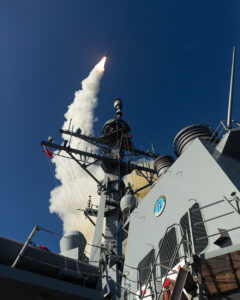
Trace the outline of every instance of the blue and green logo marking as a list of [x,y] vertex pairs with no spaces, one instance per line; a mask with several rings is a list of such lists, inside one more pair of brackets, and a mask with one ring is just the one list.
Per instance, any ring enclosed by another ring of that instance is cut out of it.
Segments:
[[160,196],[156,202],[154,208],[154,215],[157,217],[161,215],[166,205],[166,200],[165,196]]

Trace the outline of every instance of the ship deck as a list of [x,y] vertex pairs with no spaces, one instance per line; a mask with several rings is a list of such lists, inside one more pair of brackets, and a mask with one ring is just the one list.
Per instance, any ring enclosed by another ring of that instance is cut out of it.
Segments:
[[199,264],[201,267],[201,274],[205,290],[208,296],[212,298],[223,295],[229,293],[239,293],[240,297],[240,245],[235,245],[226,248],[220,249],[216,251],[208,252],[201,254],[199,258],[200,260],[196,263],[193,262],[193,267],[199,268],[195,265]]

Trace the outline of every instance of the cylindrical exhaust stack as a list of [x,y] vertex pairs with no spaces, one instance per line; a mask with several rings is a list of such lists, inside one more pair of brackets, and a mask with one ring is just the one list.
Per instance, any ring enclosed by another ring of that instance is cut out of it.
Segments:
[[218,134],[211,129],[208,125],[202,124],[194,124],[196,125],[191,125],[186,127],[179,132],[176,136],[173,143],[174,149],[174,151],[177,157],[179,157],[191,144],[196,138],[201,138],[210,141],[214,143],[218,143],[219,142],[219,138]]
[[156,170],[158,177],[159,177],[168,170],[170,166],[174,163],[174,161],[173,157],[168,155],[163,155],[165,156],[159,156],[154,162],[154,169]]

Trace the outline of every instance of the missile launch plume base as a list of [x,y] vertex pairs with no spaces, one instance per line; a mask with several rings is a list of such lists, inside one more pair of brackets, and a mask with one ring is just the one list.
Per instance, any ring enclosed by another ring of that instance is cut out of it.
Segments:
[[[123,300],[148,299],[161,300],[190,299],[195,300],[240,299],[240,245],[239,241],[240,221],[240,130],[238,121],[232,122],[233,80],[235,53],[234,47],[227,125],[222,120],[217,130],[212,130],[208,125],[198,124],[187,126],[178,133],[173,142],[176,159],[171,156],[135,149],[130,126],[122,118],[123,103],[119,97],[114,100],[115,117],[107,121],[103,126],[102,135],[95,137],[93,133],[94,111],[96,106],[100,80],[103,74],[107,55],[98,63],[82,83],[82,90],[76,92],[75,98],[65,115],[66,120],[59,132],[63,138],[63,144],[56,144],[52,136],[40,143],[44,152],[55,165],[57,179],[61,185],[52,191],[50,210],[59,214],[63,221],[65,232],[64,236],[36,225],[24,244],[0,236],[0,278],[2,293],[6,299],[58,299],[119,299]],[[48,234],[61,237],[59,254],[52,253],[46,246],[37,246],[33,241],[41,230]],[[133,174],[144,180],[142,186],[137,186],[132,179]],[[141,202],[137,200],[137,195],[148,188],[148,192]],[[74,198],[74,188],[80,188],[81,201]],[[90,180],[96,189],[94,197]],[[69,179],[69,170],[74,175]],[[80,110],[85,116],[79,117]],[[80,212],[85,219],[80,218]]]

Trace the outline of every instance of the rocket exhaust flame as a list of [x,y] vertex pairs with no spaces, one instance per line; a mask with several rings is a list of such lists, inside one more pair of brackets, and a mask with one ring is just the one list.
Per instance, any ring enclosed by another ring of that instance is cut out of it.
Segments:
[[95,66],[99,73],[103,73],[105,69],[104,68],[107,57],[105,55],[100,62]]

